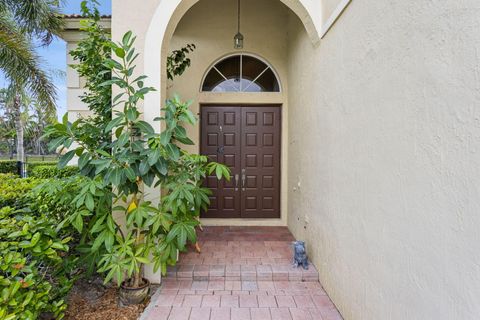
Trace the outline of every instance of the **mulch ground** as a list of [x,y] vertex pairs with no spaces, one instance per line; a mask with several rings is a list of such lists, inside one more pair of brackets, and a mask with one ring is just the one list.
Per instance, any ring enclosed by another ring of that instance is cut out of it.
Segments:
[[[144,304],[121,307],[118,303],[118,289],[113,286],[103,286],[101,279],[96,279],[92,281],[79,280],[72,289],[68,298],[68,306],[65,319],[72,320],[137,320],[148,304],[149,298]],[[154,288],[150,291],[154,293]]]

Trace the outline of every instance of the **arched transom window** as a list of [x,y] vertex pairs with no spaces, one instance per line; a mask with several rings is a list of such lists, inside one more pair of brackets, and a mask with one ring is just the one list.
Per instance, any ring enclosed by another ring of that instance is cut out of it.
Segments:
[[244,54],[240,54],[224,58],[218,62],[207,72],[202,85],[202,91],[207,92],[279,92],[280,88],[278,80],[272,68],[264,62],[259,59],[249,55]]

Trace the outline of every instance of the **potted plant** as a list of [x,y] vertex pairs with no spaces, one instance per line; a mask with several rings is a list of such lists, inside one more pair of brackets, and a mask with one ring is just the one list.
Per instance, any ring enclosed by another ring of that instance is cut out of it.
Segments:
[[[104,63],[112,71],[112,77],[101,85],[119,88],[119,92],[113,99],[114,115],[112,120],[103,128],[104,132],[113,132],[112,142],[93,147],[84,141],[84,118],[69,124],[65,116],[62,123],[49,128],[46,134],[58,137],[50,144],[51,149],[60,146],[70,149],[60,158],[60,166],[65,165],[77,155],[80,172],[88,178],[73,202],[79,208],[86,208],[75,212],[63,223],[70,223],[82,234],[84,252],[92,257],[98,271],[104,273],[106,283],[114,279],[120,287],[120,299],[123,304],[141,303],[148,294],[149,282],[143,276],[144,265],[152,263],[155,271],[160,270],[165,274],[167,266],[176,264],[177,250],[185,250],[188,241],[195,243],[199,212],[208,207],[210,190],[201,186],[207,175],[215,173],[218,179],[231,178],[227,166],[208,161],[207,157],[188,153],[180,147],[194,143],[188,138],[184,124],[194,125],[197,120],[189,108],[189,104],[181,101],[178,97],[168,100],[163,110],[164,117],[155,120],[161,121],[163,131],[157,134],[150,124],[142,120],[138,105],[153,88],[144,86],[145,75],[132,79],[135,67],[134,62],[138,55],[132,47],[135,39],[129,31],[123,38],[121,43],[110,43],[115,59],[107,59]],[[162,196],[157,206],[144,198],[143,185],[161,188]],[[99,197],[102,201],[94,202]]]

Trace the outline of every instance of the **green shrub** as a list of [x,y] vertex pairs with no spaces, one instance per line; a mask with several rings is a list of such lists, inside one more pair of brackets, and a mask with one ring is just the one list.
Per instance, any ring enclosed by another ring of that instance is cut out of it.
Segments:
[[[47,215],[60,222],[71,215],[75,214],[78,211],[83,209],[76,206],[72,206],[72,201],[80,192],[84,186],[85,178],[78,176],[73,176],[67,178],[61,179],[43,180],[44,182],[36,186],[31,192],[26,195],[28,199],[30,209],[40,215]],[[95,205],[97,204],[97,199],[94,199]],[[71,232],[75,233],[72,227]]]
[[60,169],[55,165],[44,165],[40,166],[36,166],[30,170],[29,175],[31,177],[44,179],[57,178],[64,178],[72,176],[78,174],[78,167],[74,166],[68,166],[64,168]]
[[6,181],[6,179],[13,179],[18,178],[18,176],[12,173],[0,173],[0,183],[2,183],[2,181]]
[[[79,256],[79,261],[82,271],[86,271],[86,276],[93,274],[95,271],[95,266],[100,257],[99,253],[104,246],[95,251],[90,250],[91,244],[99,237],[86,233],[80,234],[74,229],[82,227],[85,222],[85,227],[93,222],[86,215],[93,208],[98,212],[110,212],[112,207],[111,197],[105,197],[105,193],[110,193],[109,188],[104,189],[100,180],[93,180],[83,176],[77,175],[68,178],[47,180],[33,189],[28,195],[30,204],[30,210],[37,213],[50,216],[53,220],[60,221],[59,226],[70,235],[74,235],[75,239],[75,249]],[[77,217],[73,223],[67,223],[67,219],[73,217]]]
[[[17,174],[17,161],[15,160],[0,160],[0,173],[8,173]],[[31,172],[33,170],[37,167],[42,166],[56,166],[58,162],[54,161],[39,161],[35,162],[27,162],[27,172]]]
[[27,172],[29,173],[33,171],[36,167],[43,166],[57,166],[58,162],[56,161],[44,161],[42,162],[28,162],[27,165]]
[[44,180],[33,178],[20,178],[16,175],[9,173],[11,174],[0,174],[0,208],[6,206],[19,207],[23,205],[25,196],[36,186],[40,184]]
[[77,208],[65,205],[62,199],[65,195],[70,200],[79,190],[77,184],[80,178],[76,177],[57,179],[20,178],[13,174],[0,174],[0,319],[36,319],[42,314],[47,314],[49,318],[61,319],[66,307],[65,298],[72,286],[74,279],[72,275],[77,272],[78,261],[78,250],[69,250],[67,243],[75,246],[80,240],[70,236],[74,233],[71,226],[64,227],[61,222]]
[[17,173],[17,161],[15,160],[0,160],[0,173]]
[[37,319],[42,314],[50,314],[56,319],[62,319],[66,308],[64,298],[73,284],[72,276],[75,257],[66,255],[69,249],[68,244],[72,239],[56,228],[58,221],[45,216],[34,217],[27,210],[17,211],[9,207],[2,207],[0,213],[0,319]]

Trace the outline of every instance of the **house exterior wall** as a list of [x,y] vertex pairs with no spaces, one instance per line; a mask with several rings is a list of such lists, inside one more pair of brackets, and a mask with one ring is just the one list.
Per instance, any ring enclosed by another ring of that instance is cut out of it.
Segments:
[[[141,4],[137,1],[112,1],[112,39],[115,41],[120,41],[126,32],[131,31],[136,36],[135,47],[137,51],[143,53],[145,50],[145,37],[153,15],[160,1],[161,0],[150,0],[148,1],[142,1]],[[136,61],[137,70],[136,68],[137,75],[143,73],[144,66],[144,62],[142,58],[138,58]],[[162,43],[162,38],[157,40]]]
[[[480,153],[479,92],[480,6],[477,0],[440,1],[353,1],[341,17],[320,42],[318,34],[343,0],[280,0],[292,10],[281,27],[289,35],[277,56],[265,49],[261,52],[279,72],[282,85],[288,84],[281,98],[265,96],[261,99],[281,99],[289,112],[285,122],[288,167],[282,171],[287,177],[283,198],[287,198],[288,226],[297,238],[307,240],[308,253],[319,270],[322,283],[345,319],[397,319],[477,319],[480,313],[479,298],[480,232],[479,173]],[[138,60],[137,72],[149,75],[150,83],[160,91],[146,97],[145,120],[150,121],[158,115],[160,106],[167,95],[164,64],[168,51],[187,42],[183,32],[194,32],[195,22],[181,18],[197,0],[149,0],[140,5],[134,1],[112,1],[112,34],[117,41],[129,29],[137,35],[137,48],[144,58]],[[220,102],[225,98],[221,95],[198,95],[199,78],[213,60],[227,52],[210,38],[205,43],[213,47],[205,51],[199,47],[193,56],[192,66],[182,79],[196,83],[190,89],[177,82],[172,88],[186,98]],[[218,34],[228,46],[232,43],[230,31],[217,30]],[[229,98],[247,102],[255,98],[247,96]],[[75,78],[69,78],[69,89],[76,89]],[[156,198],[154,190],[145,190]],[[152,280],[159,275],[147,274]]]
[[320,13],[323,21],[326,21],[333,13],[341,1],[342,0],[324,0],[320,2],[316,2],[322,7],[316,9],[315,11]]
[[432,2],[424,1],[391,1],[353,1],[317,48],[313,48],[298,19],[291,19],[289,33],[289,207],[288,226],[297,238],[306,239],[309,254],[319,271],[322,284],[345,318],[354,320],[403,319],[478,319],[480,312],[480,253],[480,170],[480,82],[479,78],[480,22],[480,2],[472,0]]

